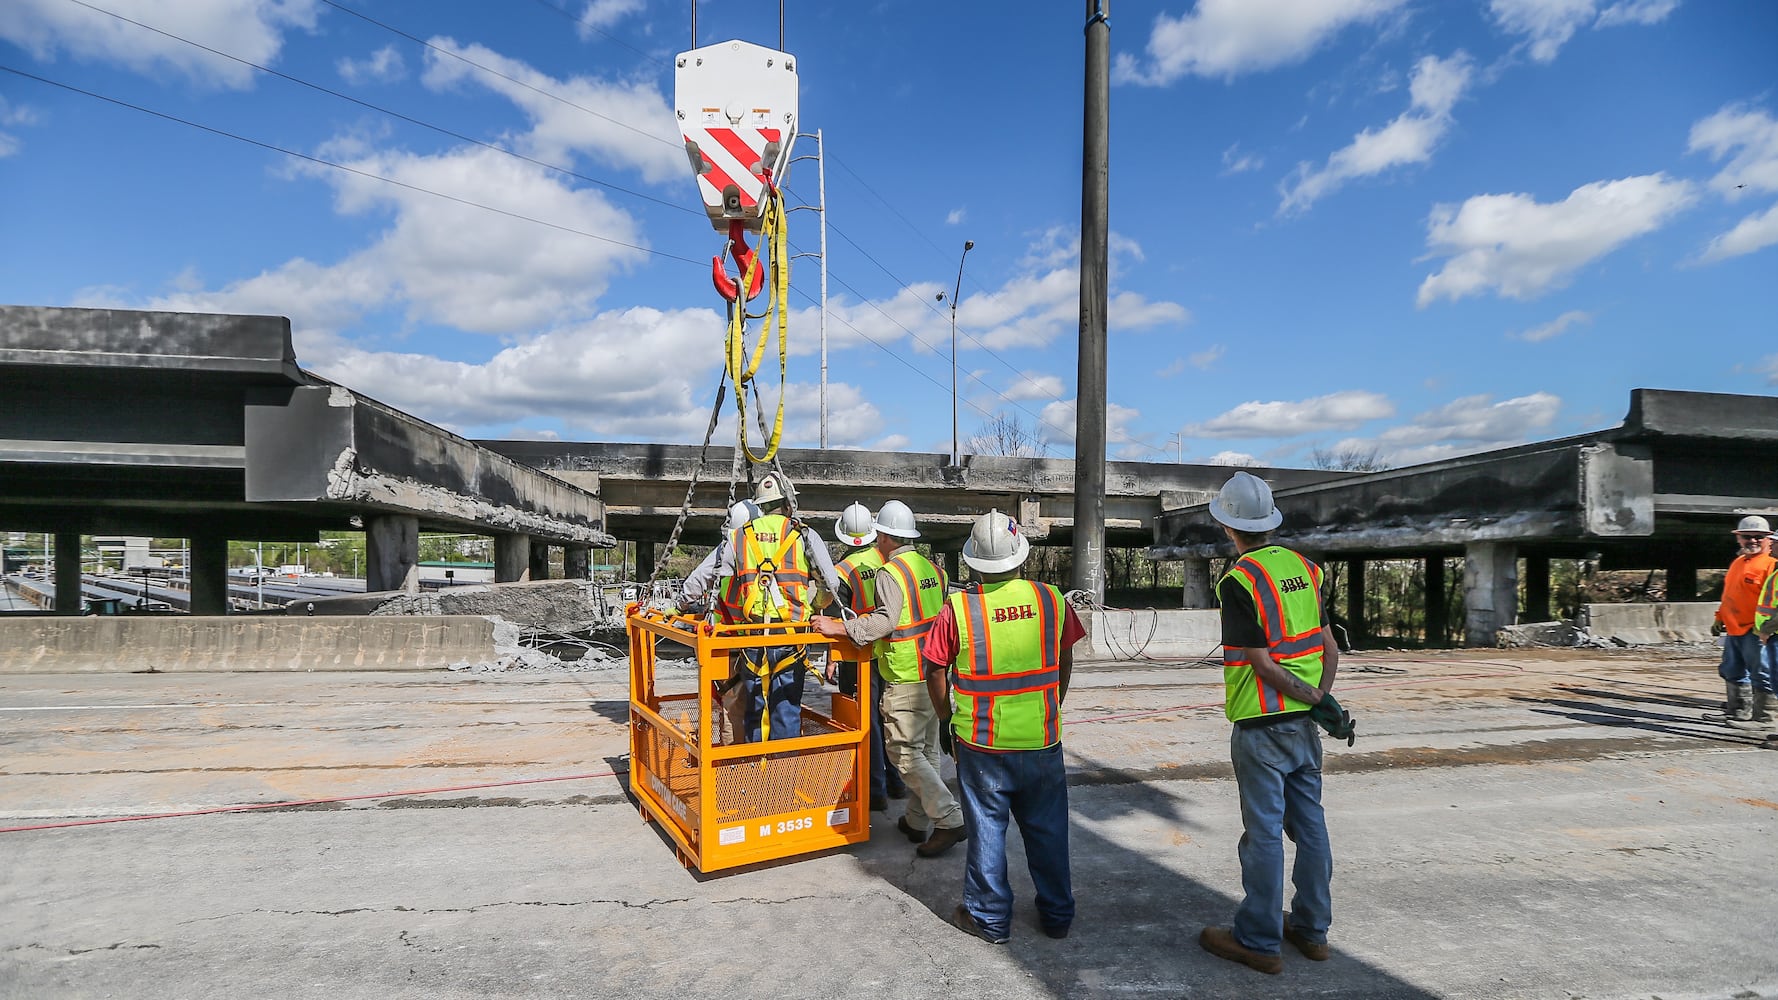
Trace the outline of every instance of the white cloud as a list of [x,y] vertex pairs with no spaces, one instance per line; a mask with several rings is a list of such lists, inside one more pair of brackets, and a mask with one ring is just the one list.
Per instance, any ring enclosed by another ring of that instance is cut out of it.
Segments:
[[963,208],[956,208],[947,213],[946,220],[947,225],[956,225],[961,224],[965,219],[967,211]]
[[1628,25],[1652,25],[1665,19],[1679,4],[1679,0],[1621,0],[1598,11],[1598,0],[1490,0],[1489,11],[1497,27],[1510,34],[1523,36],[1530,56],[1536,62],[1550,62],[1579,29],[1589,25],[1598,28]]
[[64,52],[78,60],[116,63],[147,75],[170,69],[203,86],[243,89],[252,86],[255,71],[242,63],[211,54],[168,35],[175,35],[255,63],[270,65],[278,59],[286,29],[312,30],[316,25],[317,0],[182,0],[178,4],[157,0],[107,0],[104,8],[169,33],[156,34],[112,16],[60,0],[8,0],[0,5],[0,36],[24,49],[39,61],[50,62]]
[[[1072,448],[1075,439],[1076,423],[1076,400],[1055,401],[1045,405],[1039,415],[1039,438],[1047,444]],[[1140,415],[1140,410],[1107,402],[1106,428],[1108,449],[1113,446],[1133,441],[1128,428]]]
[[1531,441],[1534,433],[1550,428],[1561,408],[1561,398],[1546,392],[1540,392],[1495,403],[1490,395],[1483,394],[1460,398],[1444,406],[1418,414],[1409,423],[1388,429],[1372,439],[1345,439],[1334,445],[1334,452],[1376,450],[1384,461],[1395,466],[1418,464]]
[[1601,11],[1596,22],[1596,27],[1607,27],[1623,25],[1653,25],[1663,20],[1680,5],[1680,0],[1621,0]]
[[1760,365],[1758,371],[1766,375],[1769,384],[1778,386],[1778,353],[1765,358]]
[[10,102],[4,95],[0,95],[0,126],[34,125],[39,123],[40,118],[36,110],[28,105]]
[[1427,55],[1416,64],[1410,84],[1410,108],[1382,127],[1363,130],[1345,147],[1330,155],[1325,165],[1318,169],[1304,161],[1281,186],[1280,214],[1306,210],[1312,203],[1354,179],[1374,175],[1398,166],[1429,162],[1433,152],[1453,125],[1452,109],[1470,84],[1472,72],[1471,58],[1460,50],[1447,60]]
[[912,442],[905,434],[891,434],[877,440],[869,445],[870,450],[881,451],[906,451]]
[[[531,131],[512,138],[521,150],[546,162],[559,163],[578,153],[613,167],[638,170],[650,182],[668,181],[689,176],[682,138],[675,132],[673,108],[652,81],[616,83],[584,77],[556,79],[480,45],[461,45],[449,38],[435,37],[430,42],[423,82],[434,90],[471,82],[508,98],[533,122]],[[470,62],[497,72],[501,77],[481,71]]]
[[578,31],[583,40],[592,36],[596,30],[610,27],[627,15],[642,10],[645,5],[644,0],[589,0],[579,21]]
[[[1744,105],[1729,105],[1694,125],[1689,136],[1688,152],[1707,152],[1714,162],[1729,161],[1708,183],[1709,188],[1731,203],[1751,194],[1768,194],[1778,191],[1778,122],[1764,110]],[[1778,203],[1766,210],[1745,216],[1732,230],[1714,237],[1701,256],[1702,261],[1712,262],[1757,251],[1778,242]]]
[[1348,390],[1300,401],[1245,402],[1208,421],[1188,425],[1182,430],[1186,436],[1209,438],[1247,438],[1280,437],[1337,429],[1352,429],[1367,421],[1394,416],[1394,405],[1382,394],[1360,390]]
[[1778,191],[1778,122],[1764,110],[1743,105],[1729,105],[1694,124],[1689,135],[1688,152],[1707,152],[1714,162],[1729,161],[1707,184],[1714,191],[1732,202],[1749,194]]
[[1061,396],[1064,390],[1063,382],[1059,376],[1026,371],[1005,390],[1004,395],[1008,400],[1054,400]]
[[16,154],[22,147],[20,141],[15,137],[7,133],[0,132],[0,160]]
[[392,43],[377,50],[364,59],[359,60],[343,57],[337,61],[336,66],[341,77],[349,83],[356,85],[368,82],[391,82],[405,79],[407,70],[404,59]]
[[374,151],[341,159],[350,167],[414,186],[406,188],[339,171],[301,168],[336,185],[336,206],[344,215],[392,213],[392,222],[372,244],[330,264],[297,259],[210,293],[186,287],[154,301],[152,308],[287,315],[307,330],[340,332],[369,312],[392,306],[405,309],[408,318],[475,332],[520,335],[587,315],[614,275],[641,257],[635,250],[420,193],[420,187],[583,232],[639,244],[634,220],[610,206],[599,191],[569,189],[541,169],[480,147],[430,157]]
[[1778,243],[1778,202],[1761,213],[1755,213],[1744,218],[1731,230],[1712,239],[1701,256],[1701,261],[1712,262],[1750,253]]
[[1554,338],[1573,326],[1590,324],[1594,318],[1590,313],[1578,310],[1572,310],[1562,314],[1554,320],[1539,326],[1515,333],[1508,333],[1509,338],[1535,343]]
[[1201,370],[1207,370],[1225,355],[1227,349],[1221,344],[1216,344],[1200,352],[1194,353],[1189,356],[1189,361],[1191,365]]
[[1239,142],[1222,151],[1223,175],[1228,176],[1260,169],[1264,164],[1264,159],[1256,154],[1242,153],[1239,149]]
[[1162,378],[1170,378],[1182,373],[1187,365],[1186,359],[1182,358],[1177,358],[1155,373]]
[[[1079,327],[1078,238],[1059,228],[1038,235],[1018,264],[1020,271],[996,289],[965,295],[957,305],[960,354],[982,345],[996,351],[1017,347],[1041,347]],[[950,309],[935,302],[938,292],[949,296],[953,285],[949,280],[920,282],[901,288],[887,299],[857,302],[843,296],[829,296],[829,345],[858,343],[865,336],[887,346],[913,333],[928,346],[915,343],[912,350],[947,352],[950,339]],[[1114,290],[1109,299],[1109,327],[1114,332],[1133,332],[1189,323],[1190,313],[1176,302],[1151,300],[1139,293]],[[1120,260],[1141,260],[1141,247],[1133,241],[1113,233],[1109,241],[1112,283],[1115,287]],[[817,324],[820,310],[812,307],[793,315],[792,323]]]
[[1442,297],[1456,300],[1492,289],[1502,296],[1525,300],[1566,284],[1577,270],[1636,238],[1658,229],[1695,200],[1692,183],[1655,174],[1583,185],[1560,202],[1542,204],[1526,194],[1476,195],[1459,206],[1435,205],[1428,220],[1428,255],[1449,258],[1438,272],[1425,278],[1419,289],[1418,304],[1423,307]]
[[1174,17],[1163,13],[1156,17],[1142,60],[1128,53],[1119,54],[1114,65],[1113,82],[1160,86],[1189,75],[1230,79],[1241,73],[1269,69],[1301,61],[1335,35],[1351,25],[1376,21],[1404,6],[1407,0],[1200,0],[1192,11]]
[[1236,467],[1266,467],[1266,463],[1256,456],[1244,452],[1225,450],[1210,456],[1205,460],[1205,464]]

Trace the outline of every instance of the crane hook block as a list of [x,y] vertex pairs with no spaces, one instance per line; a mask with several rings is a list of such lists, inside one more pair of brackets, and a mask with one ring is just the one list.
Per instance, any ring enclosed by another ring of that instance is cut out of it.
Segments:
[[676,56],[676,116],[708,218],[718,231],[727,231],[737,219],[750,231],[758,232],[769,183],[784,184],[797,128],[798,80],[792,55],[736,39],[686,51]]

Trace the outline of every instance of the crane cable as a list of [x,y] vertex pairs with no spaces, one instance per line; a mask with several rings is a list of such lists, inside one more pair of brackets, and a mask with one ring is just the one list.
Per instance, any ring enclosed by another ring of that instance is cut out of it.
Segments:
[[[774,462],[782,439],[787,387],[787,341],[789,274],[786,218],[780,191],[768,178],[765,203],[762,207],[760,253],[751,255],[739,284],[741,292],[731,304],[725,350],[726,373],[733,385],[737,409],[739,448],[751,462],[765,464]],[[746,419],[747,393],[762,362],[774,328],[777,334],[780,380],[775,420],[765,441],[764,454],[755,454],[749,445]],[[769,258],[769,292],[766,312],[756,317],[749,316],[745,307],[745,292],[752,287],[762,255]],[[766,320],[750,356],[747,349],[745,323],[750,317]]]

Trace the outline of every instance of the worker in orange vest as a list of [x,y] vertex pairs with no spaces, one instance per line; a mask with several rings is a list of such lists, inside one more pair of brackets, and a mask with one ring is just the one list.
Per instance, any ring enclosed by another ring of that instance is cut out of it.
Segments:
[[[1755,714],[1754,680],[1760,675],[1761,642],[1753,630],[1760,590],[1778,563],[1771,554],[1772,532],[1766,518],[1751,514],[1741,519],[1734,531],[1738,552],[1727,573],[1713,631],[1725,635],[1719,673],[1725,683],[1726,701],[1723,714],[1707,713],[1706,721],[1750,722]],[[1769,710],[1771,694],[1769,681],[1760,685],[1768,688],[1759,707]]]

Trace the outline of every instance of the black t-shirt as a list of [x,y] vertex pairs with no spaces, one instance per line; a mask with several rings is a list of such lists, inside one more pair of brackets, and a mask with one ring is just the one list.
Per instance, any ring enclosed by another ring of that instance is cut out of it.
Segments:
[[[1225,576],[1217,588],[1222,610],[1222,633],[1224,645],[1242,648],[1265,648],[1269,645],[1267,635],[1260,621],[1257,608],[1251,593],[1232,577]],[[1322,622],[1326,621],[1324,594],[1317,593]]]

